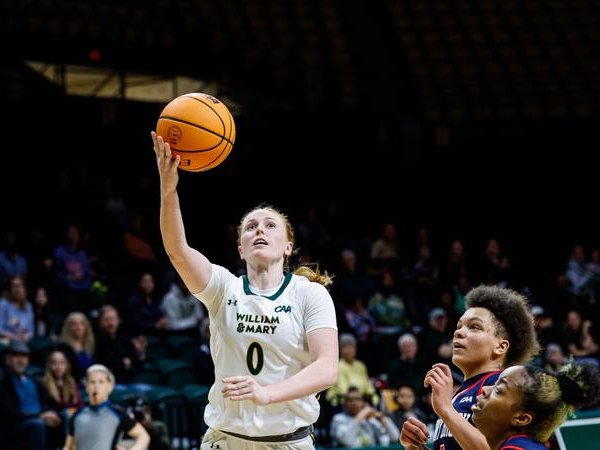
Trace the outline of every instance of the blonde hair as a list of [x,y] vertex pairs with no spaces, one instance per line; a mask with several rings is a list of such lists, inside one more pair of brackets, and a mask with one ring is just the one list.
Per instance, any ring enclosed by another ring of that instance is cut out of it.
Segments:
[[100,372],[104,373],[107,377],[108,381],[113,385],[114,385],[116,380],[115,379],[114,375],[111,370],[107,367],[101,364],[93,364],[87,369],[86,374],[86,381],[89,381],[89,378],[92,373],[96,372]]
[[[71,371],[71,364],[63,351],[59,350],[54,350],[47,356],[44,375],[42,379],[43,383],[52,399],[58,403],[75,403],[78,398],[77,394],[78,388]],[[58,354],[63,356],[65,360],[67,368],[64,377],[64,383],[62,392],[65,397],[61,399],[60,391],[57,384],[57,380],[51,370],[51,360],[53,355]]]
[[83,339],[83,348],[87,354],[93,355],[95,350],[95,337],[90,323],[85,314],[75,311],[77,312],[71,312],[66,318],[62,327],[60,339],[71,347],[75,344],[75,339],[71,332],[70,325],[74,318],[80,318],[84,323],[86,330]]
[[[327,271],[321,272],[317,264],[311,265],[304,264],[298,266],[291,270],[290,255],[284,255],[284,271],[291,271],[296,275],[303,276],[309,280],[325,286],[332,284],[333,280],[333,276],[329,275]],[[265,204],[261,204],[247,212],[242,218],[237,228],[237,240],[238,246],[241,242],[242,225],[249,215],[259,210],[263,210],[271,212],[281,218],[284,223],[287,237],[292,244],[293,249],[295,244],[295,234],[294,229],[287,215],[283,213],[273,206]],[[294,250],[292,254],[296,252]]]

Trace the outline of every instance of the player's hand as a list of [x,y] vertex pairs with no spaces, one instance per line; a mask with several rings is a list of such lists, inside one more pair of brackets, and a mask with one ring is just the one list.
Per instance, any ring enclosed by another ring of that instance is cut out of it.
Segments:
[[400,443],[405,447],[413,446],[418,447],[427,443],[429,439],[429,432],[426,425],[424,423],[413,417],[409,417],[403,424],[400,436]]
[[180,155],[174,156],[168,143],[164,142],[163,138],[152,131],[151,135],[153,143],[153,148],[155,153],[161,181],[164,187],[175,187],[178,181],[178,167],[180,160]]
[[445,411],[452,409],[452,398],[454,391],[453,381],[451,371],[448,365],[437,363],[427,373],[424,380],[424,386],[432,388],[431,402],[434,410],[438,416],[443,416]]
[[255,379],[249,376],[235,376],[222,379],[223,385],[222,391],[224,398],[228,398],[234,401],[250,400],[259,405],[266,405],[270,403],[271,397],[266,387],[262,386],[255,381]]

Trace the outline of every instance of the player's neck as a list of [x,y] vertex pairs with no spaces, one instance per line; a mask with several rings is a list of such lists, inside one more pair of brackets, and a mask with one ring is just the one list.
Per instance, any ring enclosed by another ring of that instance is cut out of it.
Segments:
[[280,268],[276,269],[272,268],[268,268],[265,270],[255,270],[249,269],[247,274],[249,283],[252,288],[262,291],[272,289],[280,285],[283,281],[284,277],[283,270]]
[[466,380],[481,374],[502,369],[501,365],[497,362],[493,361],[495,362],[490,362],[471,367],[461,368],[463,373],[465,381]]

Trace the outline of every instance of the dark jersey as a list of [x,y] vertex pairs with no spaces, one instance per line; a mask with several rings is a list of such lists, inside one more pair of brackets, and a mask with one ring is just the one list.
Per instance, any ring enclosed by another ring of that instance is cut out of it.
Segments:
[[[464,382],[457,391],[452,402],[455,409],[466,419],[471,423],[473,423],[471,418],[472,414],[471,407],[476,401],[476,397],[481,394],[484,386],[494,385],[502,370],[483,373],[472,377]],[[434,449],[439,450],[461,450],[460,446],[455,440],[452,434],[440,418],[438,419],[436,425],[433,439]]]
[[546,446],[541,442],[528,435],[514,435],[505,440],[499,447],[499,450],[547,450]]
[[135,419],[131,416],[121,407],[117,405],[113,405],[108,401],[95,406],[87,405],[77,411],[71,418],[69,425],[69,435],[74,436],[76,450],[114,450],[124,434],[131,430],[137,423]]

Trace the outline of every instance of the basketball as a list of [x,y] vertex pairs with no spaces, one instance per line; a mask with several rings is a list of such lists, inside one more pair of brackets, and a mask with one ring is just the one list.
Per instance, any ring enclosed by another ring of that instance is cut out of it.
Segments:
[[175,98],[166,105],[160,114],[156,128],[156,133],[169,143],[174,156],[179,154],[180,158],[179,168],[186,171],[195,172],[201,172],[214,168],[223,162],[231,152],[236,136],[235,122],[228,108],[219,100],[213,96],[202,93],[188,93]]

